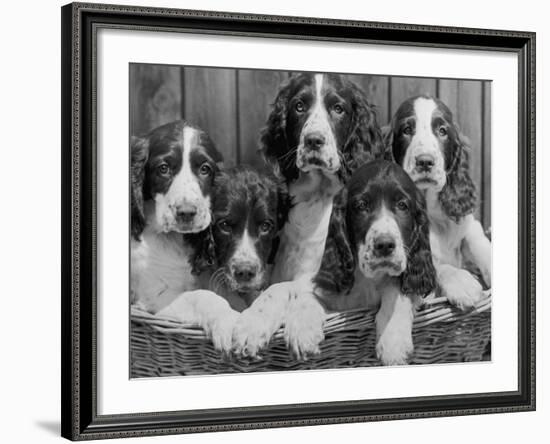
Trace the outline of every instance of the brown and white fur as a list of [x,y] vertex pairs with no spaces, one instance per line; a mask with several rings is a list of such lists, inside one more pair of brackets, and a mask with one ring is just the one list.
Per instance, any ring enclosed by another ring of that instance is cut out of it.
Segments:
[[472,307],[482,297],[482,285],[465,267],[469,263],[480,273],[486,286],[491,287],[491,244],[485,233],[481,224],[473,215],[476,203],[476,190],[468,170],[468,147],[456,124],[448,107],[440,100],[425,95],[406,100],[399,108],[393,118],[388,132],[387,147],[389,155],[402,166],[425,196],[430,224],[430,237],[432,250],[442,294],[460,308]]
[[201,258],[199,253],[205,231],[209,229],[211,222],[211,193],[221,156],[206,134],[182,121],[177,121],[156,128],[144,137],[133,137],[131,143],[131,302],[142,309],[160,316],[176,315],[182,321],[200,325],[212,339],[217,348],[227,351],[230,344],[229,337],[238,313],[231,308],[227,300],[206,289],[208,280],[197,271]]
[[320,266],[327,238],[334,197],[340,192],[348,177],[357,166],[382,153],[382,140],[373,109],[357,86],[342,76],[330,74],[303,73],[292,76],[286,84],[281,87],[261,139],[265,158],[278,174],[282,175],[288,185],[291,203],[288,219],[283,229],[272,276],[272,285],[259,296],[250,307],[241,314],[233,334],[234,352],[241,355],[256,356],[261,348],[266,346],[274,332],[283,324],[291,297],[299,288],[303,279],[310,280],[317,272]]
[[[212,194],[212,222],[210,227],[199,234],[195,242],[195,272],[199,274],[205,287],[213,291],[227,301],[233,310],[228,318],[215,320],[223,327],[230,327],[236,319],[235,313],[246,309],[267,285],[269,281],[270,271],[269,260],[273,255],[277,245],[276,236],[286,216],[287,194],[283,185],[277,183],[274,178],[256,171],[249,167],[241,166],[219,172],[216,176]],[[187,305],[189,295],[186,291],[158,314],[187,322],[189,317]],[[224,337],[220,334],[215,338],[221,345],[223,351],[229,351],[232,338],[232,329],[223,329]]]
[[[331,234],[325,250],[321,267],[314,279],[307,282],[302,280],[299,292],[291,302],[285,328],[285,335],[291,349],[298,357],[305,358],[320,352],[320,344],[324,337],[323,324],[327,312],[361,308],[378,309],[376,318],[377,340],[376,348],[377,356],[384,365],[404,365],[413,350],[412,329],[415,307],[420,298],[432,292],[435,286],[435,275],[430,248],[428,221],[424,198],[407,174],[395,163],[379,160],[363,165],[352,176],[346,188],[335,204],[331,219]],[[293,332],[297,327],[302,332],[298,335]],[[308,315],[313,310],[315,317]]]

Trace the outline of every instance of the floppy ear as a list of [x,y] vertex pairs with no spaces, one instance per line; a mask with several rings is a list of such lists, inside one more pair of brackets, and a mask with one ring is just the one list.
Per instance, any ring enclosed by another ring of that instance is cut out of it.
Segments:
[[286,155],[289,149],[294,147],[288,147],[286,133],[286,129],[288,106],[292,94],[300,77],[299,75],[294,75],[289,80],[282,84],[273,104],[265,126],[262,130],[260,136],[260,149],[265,161],[271,168],[276,175],[283,175],[288,182],[297,178],[299,173],[296,167],[296,151],[290,154]]
[[436,284],[436,273],[433,263],[429,237],[429,222],[426,211],[426,206],[424,197],[420,191],[416,189],[416,213],[414,216],[414,226],[407,258],[407,267],[401,278],[401,291],[405,294],[410,294],[424,296],[434,291]]
[[352,288],[354,284],[354,275],[356,263],[355,258],[355,252],[348,232],[347,211],[347,190],[345,187],[334,199],[328,234],[321,264],[319,271],[315,277],[314,282],[316,286],[331,293],[342,294],[347,294]]
[[147,138],[131,137],[130,143],[131,153],[131,233],[134,239],[139,241],[145,226],[145,218],[143,205],[144,197],[144,192],[145,168],[149,155],[149,142]]
[[462,217],[474,211],[477,199],[475,186],[469,174],[469,147],[465,138],[457,131],[457,134],[451,166],[447,174],[446,184],[439,194],[439,201],[446,215],[453,220],[458,223]]
[[192,267],[192,274],[199,275],[204,271],[215,266],[216,266],[216,249],[211,225],[207,228],[199,233],[192,233],[184,235],[194,250],[194,254],[190,260]]
[[343,155],[345,167],[343,173],[347,176],[351,175],[356,169],[366,162],[383,157],[384,149],[381,132],[377,120],[375,107],[368,102],[364,91],[353,82],[348,80],[350,89],[352,93],[351,99],[353,116],[351,125],[350,134],[343,148]]

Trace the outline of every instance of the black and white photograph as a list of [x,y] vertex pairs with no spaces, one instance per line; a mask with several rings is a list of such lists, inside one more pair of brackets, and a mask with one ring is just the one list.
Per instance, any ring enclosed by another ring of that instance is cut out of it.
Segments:
[[491,80],[379,75],[330,72],[304,72],[216,67],[129,63],[129,182],[128,186],[130,265],[129,311],[131,316],[129,378],[435,364],[491,361],[491,297],[492,252],[491,237]]
[[70,2],[66,0],[5,1],[2,27],[2,193],[0,293],[2,297],[1,443],[52,444],[71,442],[234,444],[538,444],[546,439],[550,422],[550,384],[544,384],[550,361],[548,283],[550,204],[546,122],[550,116],[550,89],[543,84],[550,61],[549,8],[533,0],[508,5],[495,1],[462,0],[453,5],[436,0],[363,2],[219,0],[133,0]]
[[[497,413],[528,412],[536,409],[536,319],[536,263],[536,139],[535,32],[468,24],[460,10],[438,26],[409,8],[410,23],[376,17],[359,5],[336,5],[345,19],[315,11],[293,11],[279,2],[267,4],[276,14],[175,8],[74,3],[61,8],[61,435],[70,440],[103,439],[231,431],[237,441],[246,429],[292,428],[272,433],[274,442],[311,440],[299,430],[328,425],[351,434],[326,436],[321,441],[348,440],[360,435],[376,441],[451,439],[460,443],[474,436],[486,442],[506,435],[491,418]],[[422,425],[398,436],[392,432],[410,419],[430,420],[430,434]],[[25,379],[32,381],[43,354],[25,351],[36,359]],[[520,442],[529,424],[510,428]],[[8,162],[6,170],[19,175],[21,163]],[[356,433],[348,423],[372,423]],[[17,133],[19,148],[30,127]],[[20,247],[18,255],[27,258],[30,252]]]

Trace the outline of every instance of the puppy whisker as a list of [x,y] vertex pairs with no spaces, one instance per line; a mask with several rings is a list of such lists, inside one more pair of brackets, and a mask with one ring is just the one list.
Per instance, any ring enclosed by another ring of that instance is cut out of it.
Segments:
[[285,160],[289,157],[290,157],[295,153],[297,152],[298,147],[296,147],[291,149],[284,154],[278,157],[277,159],[280,160]]
[[224,293],[226,288],[227,288],[227,280],[225,276],[224,275],[220,275],[218,279],[213,283],[212,290],[213,291],[218,294],[222,294]]
[[209,280],[209,288],[213,291],[217,293],[218,293],[218,291],[225,282],[226,277],[225,276],[225,272],[224,267],[220,267],[214,272],[212,274]]

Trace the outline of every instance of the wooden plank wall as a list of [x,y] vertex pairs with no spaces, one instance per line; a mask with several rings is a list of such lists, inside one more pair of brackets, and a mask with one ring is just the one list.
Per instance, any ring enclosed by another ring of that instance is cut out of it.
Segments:
[[[261,165],[261,159],[258,152],[259,133],[264,124],[279,86],[291,73],[278,71],[185,67],[161,65],[131,64],[130,69],[130,130],[133,135],[144,134],[159,125],[183,118],[207,131],[223,154],[227,165],[242,163]],[[349,75],[351,79],[364,89],[371,103],[376,105],[379,123],[383,126],[387,124],[402,101],[414,95],[427,94],[437,96],[448,105],[471,145],[470,164],[472,177],[478,189],[479,205],[476,213],[487,229],[491,223],[490,163],[491,159],[491,81],[456,80],[365,75]]]

